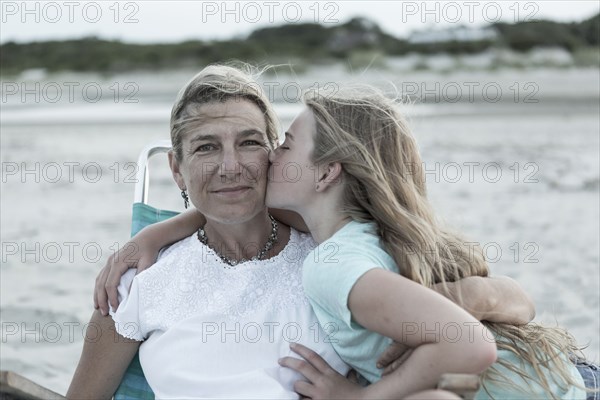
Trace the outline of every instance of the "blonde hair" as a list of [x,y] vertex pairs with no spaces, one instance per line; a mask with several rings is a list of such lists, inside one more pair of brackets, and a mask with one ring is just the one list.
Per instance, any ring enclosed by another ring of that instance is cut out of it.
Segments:
[[274,148],[278,141],[277,117],[267,96],[255,79],[261,72],[246,64],[242,64],[238,67],[234,66],[213,64],[206,67],[191,79],[179,93],[171,112],[170,127],[172,145],[176,158],[182,160],[182,141],[185,134],[196,123],[203,118],[197,111],[198,106],[214,102],[224,102],[231,99],[248,100],[255,104],[264,114],[266,124],[267,136],[270,147]]
[[[480,249],[467,246],[467,242],[456,233],[445,228],[436,219],[428,200],[422,161],[415,141],[395,102],[372,87],[362,87],[332,96],[326,96],[308,92],[305,97],[305,103],[313,113],[317,126],[312,157],[315,165],[339,162],[343,170],[343,189],[342,212],[353,220],[376,223],[377,231],[383,246],[394,259],[402,275],[427,287],[437,283],[452,282],[468,276],[488,276],[489,269]],[[542,368],[548,368],[558,386],[577,385],[570,373],[568,355],[578,351],[575,341],[567,332],[558,328],[545,327],[531,323],[524,326],[518,326],[485,322],[486,326],[496,333],[498,349],[511,351],[534,368],[537,376],[531,376],[522,368],[500,360],[498,363],[528,380],[534,380],[552,396],[550,385]],[[511,384],[508,378],[504,377],[493,367],[483,375],[484,388],[486,380]]]

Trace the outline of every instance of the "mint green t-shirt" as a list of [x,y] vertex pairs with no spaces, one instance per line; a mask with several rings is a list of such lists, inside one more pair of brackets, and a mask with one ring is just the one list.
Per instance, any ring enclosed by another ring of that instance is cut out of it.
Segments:
[[[398,273],[398,269],[392,257],[384,250],[376,233],[376,224],[351,221],[336,232],[333,236],[316,247],[305,259],[303,270],[303,284],[305,292],[327,336],[323,340],[329,341],[342,359],[372,383],[381,378],[381,371],[375,367],[376,361],[392,340],[375,332],[369,331],[354,321],[347,305],[349,294],[353,286],[364,273],[377,267]],[[515,385],[509,387],[497,385],[491,382],[485,382],[492,397],[498,399],[527,399],[548,397],[539,387],[523,381],[518,375],[500,366],[496,362],[495,367]],[[554,392],[561,399],[585,399],[585,390],[574,387],[561,390],[557,385]],[[521,363],[515,354],[507,351],[498,351],[498,357],[514,364]],[[583,380],[573,364],[572,375],[583,388]],[[480,400],[490,398],[487,392],[481,389],[475,399]],[[533,375],[533,367],[526,365],[526,369]],[[524,392],[519,391],[518,386],[524,388]]]
[[353,286],[362,275],[373,268],[383,268],[394,272],[398,272],[395,262],[389,254],[380,246],[378,237],[375,233],[375,225],[352,221],[345,225],[330,238],[318,246],[306,257],[303,267],[303,284],[306,294],[321,325],[328,336],[324,340],[329,340],[340,357],[371,382],[379,380],[382,372],[375,367],[375,359],[391,344],[391,339],[366,329],[352,320],[350,311],[347,306],[348,295]]

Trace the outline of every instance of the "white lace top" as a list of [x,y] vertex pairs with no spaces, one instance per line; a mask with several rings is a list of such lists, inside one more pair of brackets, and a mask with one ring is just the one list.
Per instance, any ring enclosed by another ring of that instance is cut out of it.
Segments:
[[163,252],[155,265],[136,276],[133,269],[123,276],[119,287],[120,305],[116,313],[111,312],[118,332],[123,336],[143,342],[139,350],[141,364],[147,379],[157,398],[163,399],[170,398],[299,398],[293,390],[293,383],[303,377],[293,371],[279,366],[278,359],[285,356],[298,356],[289,349],[290,342],[299,342],[315,350],[343,375],[349,369],[337,355],[330,344],[326,333],[321,329],[304,293],[302,285],[302,263],[305,257],[316,245],[311,237],[292,229],[289,242],[281,253],[271,259],[259,261],[249,261],[232,268],[223,263],[216,254],[193,235],[173,245]]

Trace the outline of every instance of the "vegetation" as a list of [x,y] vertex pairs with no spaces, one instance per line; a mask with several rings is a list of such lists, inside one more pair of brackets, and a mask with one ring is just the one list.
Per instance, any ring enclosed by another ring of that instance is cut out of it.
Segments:
[[579,23],[562,23],[540,20],[513,24],[499,23],[492,25],[498,34],[496,38],[477,41],[450,41],[430,43],[415,43],[394,37],[384,32],[374,23],[362,18],[355,18],[344,24],[331,27],[308,23],[302,24],[291,24],[255,30],[246,39],[234,39],[219,41],[188,41],[176,44],[131,44],[92,37],[75,40],[36,42],[21,44],[8,42],[0,46],[0,71],[2,75],[15,74],[27,69],[42,68],[52,72],[61,70],[115,72],[136,69],[168,69],[204,65],[208,63],[236,59],[257,63],[274,63],[300,59],[305,63],[315,64],[337,59],[354,60],[361,64],[365,55],[371,54],[396,56],[411,53],[431,54],[443,52],[451,54],[468,54],[481,52],[493,47],[506,48],[522,52],[537,47],[561,47],[572,53],[575,59],[593,60],[593,56],[581,56],[589,53],[590,48],[597,49],[600,42],[600,14]]

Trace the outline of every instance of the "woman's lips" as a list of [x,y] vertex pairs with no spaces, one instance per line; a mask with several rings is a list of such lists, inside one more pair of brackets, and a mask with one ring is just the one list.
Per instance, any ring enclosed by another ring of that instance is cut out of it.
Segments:
[[234,197],[239,196],[244,194],[251,189],[249,188],[251,187],[243,186],[238,186],[240,187],[224,188],[213,191],[215,194],[227,197]]

